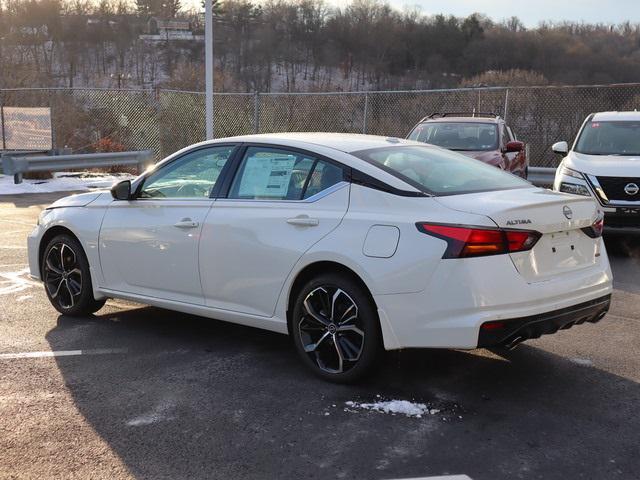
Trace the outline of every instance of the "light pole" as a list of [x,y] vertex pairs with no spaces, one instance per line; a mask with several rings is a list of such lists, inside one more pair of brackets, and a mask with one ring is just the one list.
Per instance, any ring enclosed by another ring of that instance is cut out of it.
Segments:
[[206,139],[214,139],[213,109],[213,75],[214,71],[213,58],[213,10],[212,6],[213,0],[205,0],[205,106],[206,128]]

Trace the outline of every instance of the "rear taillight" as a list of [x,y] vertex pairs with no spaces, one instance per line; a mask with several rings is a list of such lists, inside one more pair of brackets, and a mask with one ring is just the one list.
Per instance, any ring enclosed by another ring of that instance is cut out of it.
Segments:
[[540,232],[525,230],[516,230],[442,224],[422,223],[415,224],[419,231],[446,241],[448,245],[442,258],[464,258],[512,253],[530,250],[534,246],[541,236]]
[[592,225],[588,227],[583,228],[582,231],[590,237],[593,238],[598,238],[602,236],[604,228],[604,214],[600,212],[598,216]]

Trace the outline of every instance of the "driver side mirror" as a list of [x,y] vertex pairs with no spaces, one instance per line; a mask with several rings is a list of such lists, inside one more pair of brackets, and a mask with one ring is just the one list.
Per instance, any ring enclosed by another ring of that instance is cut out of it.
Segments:
[[127,200],[131,199],[131,180],[123,180],[113,185],[110,191],[112,196],[116,200]]
[[509,141],[506,145],[504,151],[505,149],[505,153],[507,153],[520,152],[524,150],[525,146],[524,142],[518,141]]
[[568,154],[568,143],[565,141],[561,141],[552,145],[552,151],[557,154],[564,155]]

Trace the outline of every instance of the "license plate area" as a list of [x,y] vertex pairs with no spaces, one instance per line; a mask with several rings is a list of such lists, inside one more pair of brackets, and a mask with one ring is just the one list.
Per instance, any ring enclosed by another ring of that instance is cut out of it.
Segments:
[[592,266],[600,255],[598,241],[589,237],[580,230],[569,230],[560,232],[544,234],[532,250],[511,255],[517,270],[530,282],[541,281],[558,274]]
[[551,262],[556,268],[563,269],[574,268],[588,263],[589,254],[585,255],[584,248],[576,248],[581,246],[578,237],[574,231],[567,231],[557,233],[547,234],[546,245]]

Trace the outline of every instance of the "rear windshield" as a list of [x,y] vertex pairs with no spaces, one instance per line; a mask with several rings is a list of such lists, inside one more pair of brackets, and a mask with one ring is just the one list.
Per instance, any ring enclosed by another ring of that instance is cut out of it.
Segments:
[[485,151],[496,150],[498,147],[498,129],[496,124],[487,123],[457,122],[434,122],[419,125],[409,134],[409,139],[440,146],[451,150],[464,151]]
[[640,155],[640,122],[636,121],[590,121],[584,128],[581,133],[576,146],[575,151],[579,153],[594,155]]
[[461,154],[430,146],[419,146],[404,145],[400,146],[376,148],[351,153],[355,156],[379,167],[424,192],[437,196],[471,193],[485,191],[532,187],[529,182],[497,168],[467,157]]

